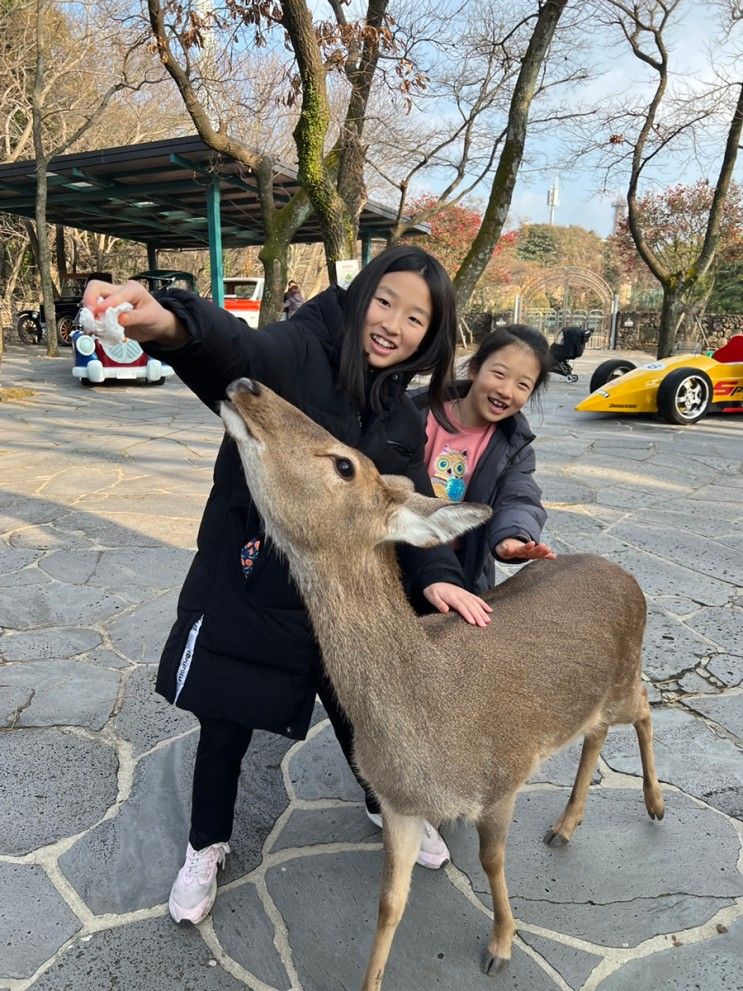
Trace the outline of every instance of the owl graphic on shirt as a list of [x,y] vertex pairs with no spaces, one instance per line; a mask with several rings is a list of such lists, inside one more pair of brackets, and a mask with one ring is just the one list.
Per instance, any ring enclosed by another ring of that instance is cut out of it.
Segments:
[[451,502],[462,502],[466,489],[465,477],[468,465],[468,455],[466,450],[462,451],[450,448],[447,444],[437,456],[434,466],[434,473],[431,480],[435,495],[444,500]]

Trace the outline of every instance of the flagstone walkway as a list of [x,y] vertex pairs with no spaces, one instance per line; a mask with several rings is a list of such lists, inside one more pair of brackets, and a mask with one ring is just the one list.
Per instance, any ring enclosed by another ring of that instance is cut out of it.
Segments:
[[[359,793],[319,706],[310,735],[301,744],[258,733],[245,763],[232,846],[212,917],[198,928],[174,926],[164,903],[185,849],[196,722],[153,694],[155,668],[189,561],[221,431],[220,422],[180,385],[84,389],[70,377],[69,358],[45,359],[34,349],[11,345],[0,367],[0,384],[35,389],[31,398],[0,407],[0,989],[43,991],[357,991],[373,934],[381,858],[380,836],[363,814]],[[444,829],[454,859],[442,872],[415,871],[411,901],[393,946],[385,987],[391,991],[508,991],[676,991],[740,989],[743,970],[743,688],[743,417],[713,417],[691,428],[671,427],[652,418],[612,418],[573,412],[602,353],[590,352],[575,363],[580,382],[553,381],[541,417],[530,415],[538,440],[538,475],[550,513],[548,538],[559,551],[599,551],[634,573],[647,595],[650,615],[644,662],[654,709],[657,760],[668,807],[663,823],[651,822],[643,807],[639,756],[631,730],[610,732],[588,801],[584,824],[568,846],[554,850],[541,837],[566,799],[577,762],[577,745],[547,762],[519,797],[507,857],[508,882],[519,930],[511,965],[491,980],[479,972],[478,961],[489,932],[490,901],[472,830],[458,824]]]

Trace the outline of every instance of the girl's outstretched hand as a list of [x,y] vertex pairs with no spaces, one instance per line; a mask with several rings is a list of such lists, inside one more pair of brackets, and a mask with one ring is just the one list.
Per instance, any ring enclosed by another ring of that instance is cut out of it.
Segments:
[[498,557],[504,560],[515,560],[556,559],[557,555],[548,545],[534,541],[523,542],[515,538],[506,538],[496,546],[495,552]]
[[439,612],[446,613],[453,609],[457,612],[470,624],[485,627],[490,623],[490,615],[492,608],[481,598],[454,584],[439,581],[428,586],[422,591],[425,597]]
[[100,317],[109,308],[127,302],[132,305],[132,309],[119,314],[118,321],[129,338],[139,342],[154,341],[166,347],[179,347],[190,339],[185,328],[170,311],[166,309],[139,283],[131,280],[121,285],[116,285],[92,279],[85,288],[82,304],[92,312],[94,317]]

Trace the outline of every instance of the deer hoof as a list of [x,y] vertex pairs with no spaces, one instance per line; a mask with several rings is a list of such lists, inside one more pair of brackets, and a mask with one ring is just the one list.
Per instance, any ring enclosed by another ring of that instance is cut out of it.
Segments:
[[484,974],[488,976],[493,976],[505,966],[509,962],[508,958],[492,955],[487,947],[483,953],[481,964],[481,969]]
[[648,814],[650,818],[659,821],[663,819],[665,812],[665,803],[659,788],[654,795],[652,790],[648,789],[645,794],[645,803]]
[[564,846],[570,841],[560,833],[550,829],[544,836],[544,842],[553,848],[556,848]]

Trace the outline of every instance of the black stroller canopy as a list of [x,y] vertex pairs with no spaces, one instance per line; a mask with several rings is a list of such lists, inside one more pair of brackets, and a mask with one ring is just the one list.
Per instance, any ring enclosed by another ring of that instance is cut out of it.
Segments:
[[557,341],[549,348],[557,360],[570,360],[582,356],[586,343],[593,333],[579,326],[569,326],[562,329],[561,340]]

